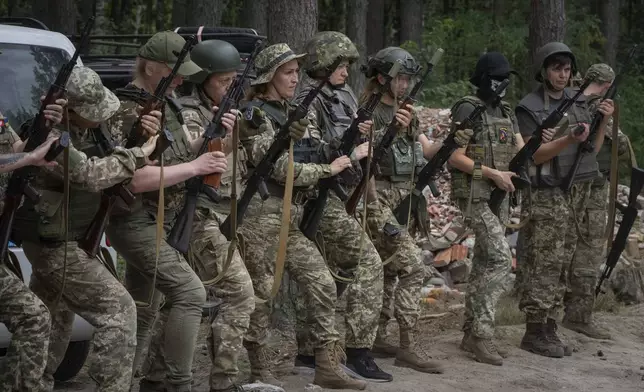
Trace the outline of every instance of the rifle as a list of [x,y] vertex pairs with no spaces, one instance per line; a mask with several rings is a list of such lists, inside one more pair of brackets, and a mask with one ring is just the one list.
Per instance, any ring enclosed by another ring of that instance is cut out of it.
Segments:
[[612,244],[603,270],[595,290],[596,297],[602,291],[601,288],[603,281],[608,279],[619,260],[622,253],[625,248],[628,237],[632,227],[638,215],[637,203],[637,199],[644,186],[644,170],[633,166],[631,173],[631,180],[628,204],[625,206],[620,203],[616,203],[616,207],[622,212],[623,217],[617,233]]
[[[89,257],[94,258],[99,251],[101,238],[105,230],[109,216],[119,196],[127,205],[133,205],[136,196],[122,184],[117,184],[102,191],[99,209],[82,237],[78,242],[79,248],[85,251]],[[159,81],[153,94],[147,95],[143,107],[126,140],[125,148],[141,147],[148,139],[140,121],[144,115],[148,115],[154,110],[164,111],[166,91],[170,86],[185,58],[196,43],[196,38],[193,34],[187,39],[180,53],[173,53],[178,56],[176,62],[170,74]],[[150,161],[154,161],[174,142],[174,138],[169,130],[163,127],[159,138],[157,139],[155,149],[152,154],[148,157]]]
[[[193,229],[194,217],[199,193],[203,191],[211,200],[218,201],[220,198],[215,189],[219,187],[222,173],[216,173],[206,176],[198,176],[187,181],[187,189],[184,205],[178,216],[176,221],[171,230],[167,239],[167,243],[180,252],[186,254],[188,250]],[[197,157],[213,149],[221,152],[221,139],[226,136],[226,131],[221,122],[223,115],[238,106],[244,92],[244,82],[254,64],[255,57],[262,47],[262,41],[257,41],[253,52],[249,57],[243,72],[233,83],[220,103],[219,108],[214,118],[205,129],[203,136],[204,140],[200,147]]]
[[[277,160],[288,147],[290,142],[289,129],[290,124],[306,117],[310,105],[324,86],[328,82],[328,78],[332,72],[334,72],[343,59],[339,57],[331,66],[327,68],[327,75],[314,89],[310,90],[302,101],[297,106],[294,110],[290,112],[286,121],[280,128],[275,137],[273,142],[247,181],[246,187],[239,200],[236,215],[236,219],[237,225],[241,225],[245,214],[255,193],[259,193],[262,200],[266,200],[270,196],[265,182],[270,176],[274,168],[274,165]],[[221,233],[230,241],[234,233],[231,232],[231,217],[230,214],[220,226]]]
[[[573,97],[566,97],[560,104],[537,128],[533,133],[530,139],[523,147],[513,158],[510,162],[508,170],[513,172],[518,176],[512,177],[512,182],[516,189],[523,189],[530,186],[530,181],[527,172],[528,162],[540,147],[542,143],[543,130],[556,127],[572,104],[583,94],[583,92],[594,79],[590,78],[586,80]],[[496,188],[492,190],[488,204],[492,212],[498,216],[501,205],[507,193],[507,192],[499,188]]]
[[427,202],[422,192],[425,187],[433,183],[433,179],[437,174],[453,153],[459,146],[455,140],[455,135],[456,131],[466,129],[474,129],[475,123],[487,109],[488,104],[495,106],[501,101],[501,95],[510,83],[509,79],[505,79],[497,88],[489,102],[481,103],[475,107],[472,113],[448,135],[440,149],[436,153],[423,168],[419,174],[414,190],[402,200],[394,210],[394,214],[398,222],[403,225],[407,225],[409,220],[411,210],[412,216],[416,216],[421,211],[425,211],[427,207]]
[[[394,141],[399,130],[396,117],[394,116],[386,129],[381,141],[378,146],[374,149],[373,156],[369,170],[369,178],[367,178],[367,172],[363,173],[362,177],[357,187],[353,192],[346,203],[345,208],[348,214],[353,216],[355,212],[358,203],[363,193],[365,188],[377,169],[379,162],[383,157]],[[439,48],[428,63],[427,69],[413,89],[403,100],[400,107],[405,107],[415,102],[415,98],[418,93],[424,84],[429,75],[444,53],[443,49]]]
[[[582,158],[594,150],[594,141],[600,125],[604,118],[604,115],[598,111],[596,111],[593,117],[589,130],[589,134],[586,140],[579,145],[575,160],[569,174],[562,184],[561,189],[568,193],[571,189],[578,171]],[[621,81],[622,77],[626,72],[636,51],[637,45],[633,45],[629,53],[626,61],[619,73],[605,94],[602,100],[610,99],[613,100],[616,95],[618,86]]]
[[[31,152],[47,140],[53,126],[45,117],[45,112],[47,105],[54,104],[59,99],[63,97],[66,91],[65,87],[81,52],[84,51],[89,42],[89,35],[94,23],[94,17],[90,17],[83,29],[79,44],[70,60],[60,69],[53,83],[49,88],[45,98],[42,102],[38,113],[25,132],[27,139],[23,152]],[[16,212],[20,206],[23,195],[34,203],[38,203],[40,196],[39,192],[28,184],[40,169],[32,166],[26,166],[14,171],[9,180],[4,201],[4,209],[0,218],[0,260],[6,260],[11,231]],[[53,161],[69,144],[69,135],[65,132],[57,142],[53,143],[45,157],[46,161]]]
[[[329,191],[333,190],[336,195],[345,203],[348,198],[348,194],[338,180],[338,175],[319,180],[318,191],[318,196],[314,199],[307,201],[304,209],[302,218],[299,227],[300,231],[309,239],[315,242],[315,237],[328,199]],[[356,141],[359,135],[359,124],[371,119],[373,112],[380,101],[385,91],[384,88],[380,88],[370,96],[369,100],[364,105],[357,110],[356,117],[344,133],[337,148],[332,151],[328,162],[330,163],[342,156],[349,156],[355,147]],[[395,61],[387,76],[385,86],[398,74],[401,64]]]

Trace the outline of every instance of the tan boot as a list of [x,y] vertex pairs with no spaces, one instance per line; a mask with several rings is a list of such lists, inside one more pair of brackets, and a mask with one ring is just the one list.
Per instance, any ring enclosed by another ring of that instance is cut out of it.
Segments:
[[315,350],[315,361],[316,363],[314,381],[313,383],[323,388],[338,389],[365,390],[367,384],[365,381],[352,379],[340,368],[338,360],[341,356],[338,353],[334,342],[328,345]]
[[396,355],[394,365],[397,366],[410,368],[420,372],[440,374],[444,372],[443,366],[439,363],[428,359],[417,352],[415,347],[412,330],[408,329],[400,329],[400,347]]
[[398,351],[398,347],[386,341],[386,333],[381,326],[378,330],[376,338],[373,345],[372,352],[374,356],[386,358],[391,357],[395,357]]
[[267,346],[266,345],[253,342],[244,341],[244,345],[247,350],[248,354],[251,371],[251,381],[259,381],[263,383],[281,387],[283,387],[283,383],[276,378],[272,373],[270,369],[271,365],[271,361]]
[[485,339],[476,337],[471,335],[467,343],[470,352],[474,354],[477,361],[493,365],[500,366],[503,364],[503,358],[499,355],[495,346],[491,339]]
[[[472,334],[468,331],[467,330],[464,334],[460,344],[460,349],[467,352],[472,353],[472,351],[469,345],[469,340]],[[496,351],[503,359],[507,358],[509,355],[508,351],[495,345]]]

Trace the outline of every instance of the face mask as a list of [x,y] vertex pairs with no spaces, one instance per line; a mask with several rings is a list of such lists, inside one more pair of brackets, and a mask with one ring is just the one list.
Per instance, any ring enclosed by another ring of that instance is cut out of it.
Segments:
[[[502,81],[500,80],[491,79],[490,81],[490,85],[491,91],[494,91],[501,85]],[[499,96],[502,97],[504,97],[506,93],[507,89],[504,89]]]

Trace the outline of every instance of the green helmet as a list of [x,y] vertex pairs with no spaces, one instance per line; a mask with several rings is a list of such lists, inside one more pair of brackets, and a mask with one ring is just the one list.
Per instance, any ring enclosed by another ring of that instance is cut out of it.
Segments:
[[191,52],[191,58],[198,66],[202,68],[202,71],[190,77],[190,81],[197,83],[202,83],[210,75],[214,73],[219,73],[235,71],[240,67],[241,63],[240,55],[236,48],[231,44],[225,41],[219,40],[209,40],[201,42],[194,47]]
[[324,31],[316,34],[306,43],[305,48],[307,56],[306,62],[304,67],[305,71],[309,73],[321,70],[332,65],[339,57],[350,62],[356,61],[359,57],[358,50],[351,40],[344,34],[336,31]]
[[405,50],[399,47],[388,47],[377,52],[374,56],[370,57],[366,66],[362,68],[367,78],[375,77],[379,73],[384,75],[388,74],[395,61],[398,61],[401,65],[400,69],[398,73],[401,74],[415,75],[419,72],[421,68],[411,54]]
[[560,42],[550,42],[538,49],[535,56],[534,69],[535,80],[539,82],[543,82],[542,72],[545,66],[546,61],[551,55],[561,54],[568,55],[571,59],[571,68],[572,66],[571,74],[574,75],[577,70],[576,58],[568,46]]

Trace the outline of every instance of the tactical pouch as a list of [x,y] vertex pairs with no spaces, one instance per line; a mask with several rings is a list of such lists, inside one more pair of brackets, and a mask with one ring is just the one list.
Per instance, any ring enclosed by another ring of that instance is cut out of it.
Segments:
[[411,180],[411,176],[415,169],[414,154],[415,152],[413,147],[403,138],[398,138],[393,144],[388,155],[389,165],[391,168],[390,173],[388,174],[383,171],[381,175],[389,175],[390,181],[395,182],[408,182]]

